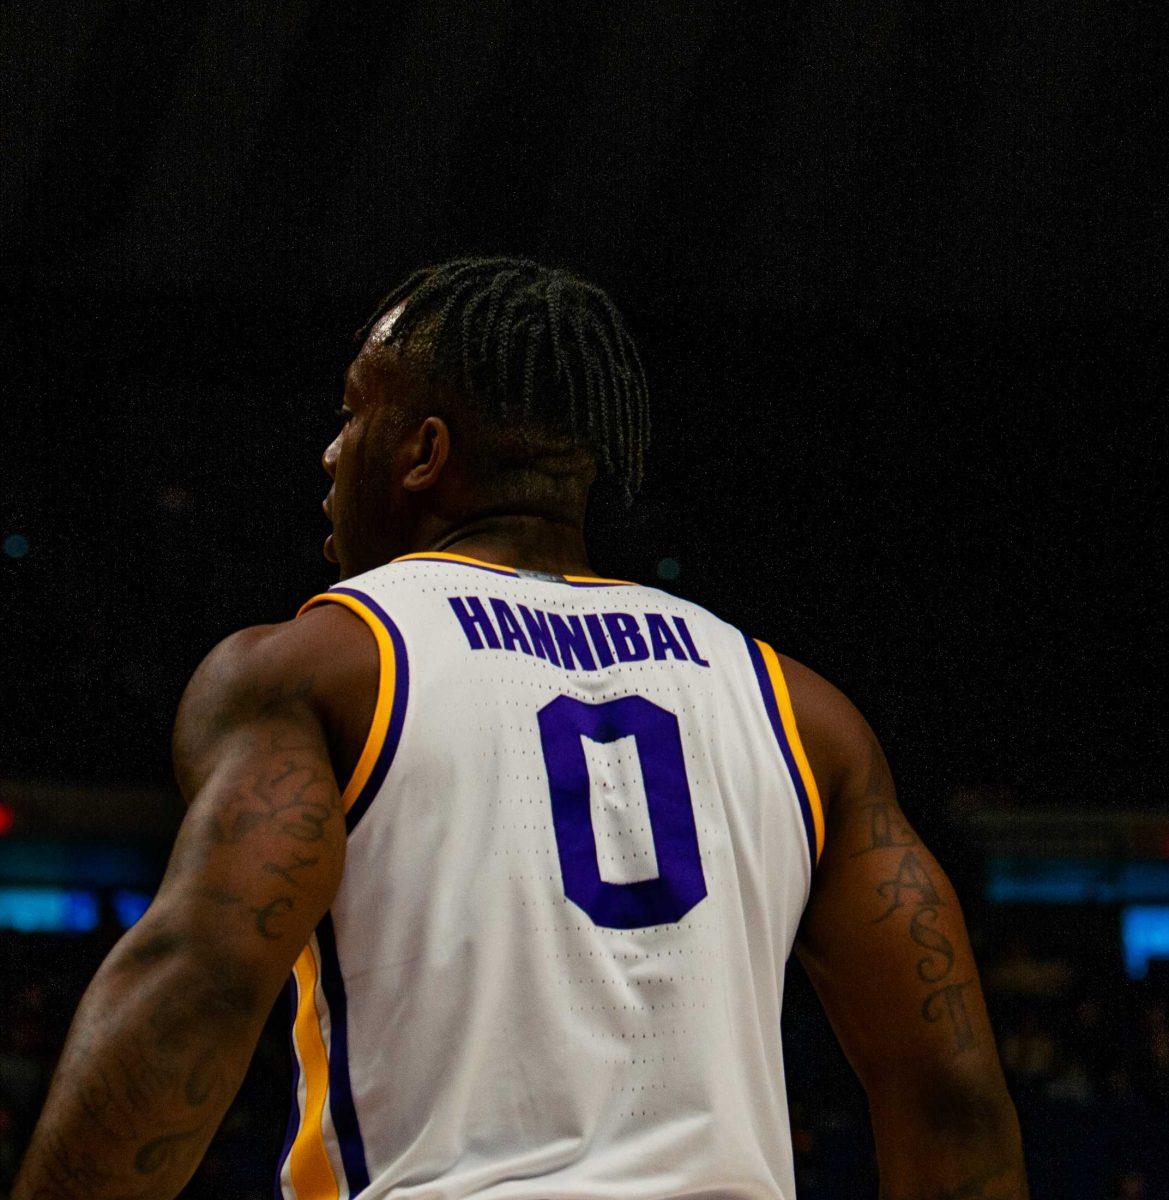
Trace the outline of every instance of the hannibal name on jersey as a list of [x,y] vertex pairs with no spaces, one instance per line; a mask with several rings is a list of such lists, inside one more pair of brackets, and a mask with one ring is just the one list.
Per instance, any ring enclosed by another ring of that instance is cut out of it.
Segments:
[[[616,611],[564,615],[516,603],[514,609],[503,599],[491,596],[486,603],[477,595],[447,597],[472,649],[495,648],[533,654],[567,670],[594,670],[613,666],[614,662],[661,661],[671,658],[707,667],[711,664],[700,656],[684,618],[650,611],[639,615]],[[488,617],[488,604],[494,619]]]
[[776,654],[694,604],[636,584],[516,570],[444,553],[422,553],[368,571],[307,602],[343,604],[368,625],[380,649],[379,691],[369,737],[343,794],[349,838],[344,876],[335,902],[296,964],[292,983],[295,1090],[279,1184],[288,1200],[456,1200],[736,1198],[794,1200],[793,1174],[780,1038],[784,970],[824,838],[822,811]]

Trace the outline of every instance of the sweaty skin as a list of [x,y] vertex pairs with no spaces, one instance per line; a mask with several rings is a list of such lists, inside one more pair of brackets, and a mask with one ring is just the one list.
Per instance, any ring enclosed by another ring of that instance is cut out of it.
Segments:
[[[363,621],[339,606],[325,604],[285,623],[244,629],[217,646],[197,669],[182,698],[172,738],[176,781],[189,807],[158,895],[143,918],[115,946],[82,998],[12,1200],[170,1200],[185,1186],[239,1087],[269,1010],[315,927],[332,903],[344,871],[346,841],[340,791],[356,765],[374,710],[378,673],[377,645]],[[781,656],[801,736],[827,810],[827,839],[796,947],[869,1098],[884,1200],[1024,1200],[1027,1192],[1014,1109],[1006,1091],[959,905],[947,878],[901,814],[884,754],[866,721],[839,691],[806,667]],[[554,511],[505,509],[481,495],[446,400],[431,397],[411,370],[380,355],[371,337],[346,376],[346,423],[322,459],[334,485],[325,504],[336,529],[327,551],[346,577],[414,550],[451,549],[485,560],[535,570],[592,576],[584,550],[583,516],[593,466],[587,464]]]

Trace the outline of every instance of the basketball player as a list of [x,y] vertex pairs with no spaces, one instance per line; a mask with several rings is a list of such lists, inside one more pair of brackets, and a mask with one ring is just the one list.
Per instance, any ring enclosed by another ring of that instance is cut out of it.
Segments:
[[647,430],[645,384],[635,348],[608,297],[585,282],[523,261],[460,260],[410,276],[381,306],[345,379],[343,428],[324,454],[333,531],[324,548],[344,582],[307,602],[293,621],[240,631],[210,653],[185,690],[174,732],[174,768],[189,809],[156,901],[113,950],[83,998],[14,1196],[19,1200],[166,1200],[184,1187],[238,1088],[269,1010],[291,971],[295,1092],[277,1189],[289,1200],[525,1200],[792,1200],[795,1189],[779,1030],[786,959],[797,951],[868,1096],[886,1200],[1018,1200],[1027,1194],[1019,1138],[955,892],[898,807],[886,760],[868,723],[842,694],[813,672],[687,601],[592,573],[581,533],[587,495],[598,470],[636,488]]

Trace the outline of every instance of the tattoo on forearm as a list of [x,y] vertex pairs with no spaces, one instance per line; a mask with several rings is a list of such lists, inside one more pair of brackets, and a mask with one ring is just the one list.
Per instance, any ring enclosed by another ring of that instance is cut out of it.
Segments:
[[954,949],[948,938],[932,925],[938,914],[937,907],[923,906],[913,913],[909,927],[910,936],[916,945],[931,952],[917,961],[916,970],[920,979],[927,983],[938,983],[949,974],[954,964]]
[[116,1094],[112,1084],[104,1071],[97,1070],[88,1078],[82,1078],[77,1080],[77,1093],[79,1105],[87,1118],[106,1138],[116,1142],[131,1140],[137,1136],[137,1126],[128,1104]]
[[[154,1059],[139,1054],[135,1060],[127,1061],[122,1055],[115,1058],[116,1071],[119,1079],[121,1093],[131,1110],[137,1113],[149,1113],[159,1097],[167,1091],[174,1081],[175,1071],[173,1065],[164,1058]],[[160,1048],[171,1049],[160,1044]]]
[[858,811],[864,815],[865,839],[862,845],[851,854],[854,858],[882,849],[916,846],[919,840],[888,798],[892,789],[892,779],[887,762],[878,742],[873,738],[869,744],[869,759],[865,786],[858,805]]
[[85,1195],[89,1190],[103,1186],[110,1178],[109,1173],[100,1167],[91,1153],[72,1150],[61,1136],[50,1137],[47,1147],[46,1177],[60,1195]]
[[222,845],[237,845],[256,829],[274,825],[301,843],[324,840],[326,823],[336,810],[330,800],[336,793],[335,781],[311,764],[296,765],[293,760],[285,760],[275,776],[267,779],[264,774],[255,778],[249,788],[237,790],[221,812],[211,816],[208,829],[211,842]]
[[255,929],[264,938],[270,940],[277,940],[283,935],[269,923],[294,907],[294,901],[290,896],[283,895],[276,897],[257,907],[253,907],[248,910],[253,913]]
[[940,985],[923,999],[921,1017],[930,1024],[946,1018],[952,1035],[955,1052],[960,1053],[975,1046],[976,1037],[963,995],[971,980],[949,981],[957,959],[952,943],[935,924],[940,909],[944,903],[920,858],[913,850],[907,850],[900,858],[895,873],[877,886],[876,892],[887,905],[872,923],[881,923],[902,909],[909,909],[908,934],[915,945],[929,952],[916,962],[916,973],[923,984]]
[[892,805],[886,802],[874,802],[861,807],[866,816],[868,824],[868,840],[861,848],[852,853],[852,857],[858,857],[876,850],[901,847],[910,847],[918,844],[918,840],[906,824],[896,813]]
[[237,887],[205,882],[197,884],[198,895],[216,905],[245,913],[254,932],[264,940],[277,941],[286,932],[280,919],[297,907],[297,893],[303,890],[308,873],[322,862],[324,851],[315,849],[337,834],[330,826],[340,814],[340,798],[331,772],[322,768],[318,749],[289,744],[287,734],[275,732],[264,749],[273,762],[226,798],[218,801],[205,817],[194,842],[200,874],[215,866],[217,850],[242,847],[251,837],[262,834],[271,858],[262,859],[247,892]]
[[302,883],[295,877],[295,872],[316,865],[320,862],[320,856],[302,856],[293,849],[292,854],[292,861],[287,863],[265,862],[263,866],[263,870],[282,879],[291,887],[300,888]]
[[874,923],[882,922],[905,905],[907,894],[915,905],[937,908],[942,902],[934,886],[917,855],[911,849],[903,855],[894,876],[878,885],[877,894],[890,903],[882,914],[874,919]]
[[[124,1033],[112,1035],[118,1044],[108,1071],[93,1061],[85,1042],[63,1061],[54,1088],[58,1108],[65,1112],[74,1109],[81,1123],[76,1133],[67,1126],[46,1129],[42,1140],[33,1142],[26,1167],[36,1181],[30,1194],[31,1200],[147,1200],[158,1194],[157,1185],[144,1190],[126,1188],[122,1172],[132,1169],[134,1174],[154,1174],[172,1164],[177,1147],[205,1130],[212,1115],[208,1112],[194,1128],[187,1126],[142,1140],[145,1131],[158,1128],[174,1110],[172,1097],[184,1074],[181,1062],[194,1035],[176,1037],[173,1018],[162,1018],[161,1007],[183,1009],[182,1001],[172,998],[161,1003],[131,1040]],[[200,1049],[181,1086],[186,1108],[199,1111],[219,1085],[218,1047],[210,1045]],[[94,1130],[92,1135],[82,1132],[86,1123]],[[120,1160],[126,1165],[119,1171],[113,1164]]]
[[197,888],[197,895],[221,907],[230,907],[242,903],[243,899],[242,895],[235,893],[223,888],[205,885]]
[[214,1049],[209,1048],[202,1053],[190,1070],[184,1084],[184,1099],[190,1108],[199,1108],[206,1102],[214,1089],[217,1079],[214,1069],[217,1054]]
[[[13,1196],[19,1200],[148,1200],[175,1193],[193,1166],[241,1078],[243,1045],[254,1033],[262,994],[248,949],[236,957],[219,944],[220,915],[237,923],[234,935],[271,941],[301,936],[301,925],[289,914],[312,893],[312,873],[343,847],[344,831],[337,785],[318,741],[304,737],[291,724],[271,726],[264,743],[253,747],[257,768],[226,794],[221,790],[194,804],[167,871],[164,894],[201,908],[199,921],[173,920],[166,902],[132,933],[87,996],[63,1052],[42,1121],[33,1139]],[[308,694],[311,680],[291,688],[274,688],[249,702],[252,711],[274,719]],[[204,776],[199,747],[189,744],[188,779]]]
[[153,1139],[144,1145],[136,1154],[134,1160],[134,1167],[137,1172],[144,1175],[153,1174],[170,1165],[179,1144],[199,1135],[205,1127],[205,1123],[190,1129],[175,1131]]
[[852,858],[878,851],[899,851],[895,869],[874,888],[884,907],[871,921],[879,925],[904,912],[907,916],[906,932],[913,943],[926,953],[916,960],[915,971],[920,981],[932,988],[922,1000],[921,1018],[930,1023],[944,1021],[951,1034],[955,1054],[972,1048],[978,1039],[963,995],[973,982],[969,979],[953,979],[957,958],[953,943],[937,925],[940,910],[947,907],[919,852],[919,842],[889,796],[891,781],[883,755],[877,743],[872,744],[866,796],[875,797],[862,807],[862,836]]
[[932,1023],[946,1017],[954,1036],[956,1051],[961,1052],[975,1045],[975,1034],[962,995],[963,989],[970,987],[970,980],[945,984],[927,996],[922,1005],[922,1015],[925,1020]]

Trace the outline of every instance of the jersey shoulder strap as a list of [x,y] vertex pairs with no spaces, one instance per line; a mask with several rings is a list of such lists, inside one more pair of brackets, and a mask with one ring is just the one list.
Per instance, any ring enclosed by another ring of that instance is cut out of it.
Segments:
[[365,591],[338,585],[307,600],[297,611],[297,617],[314,606],[325,603],[340,604],[356,614],[370,629],[377,643],[379,658],[379,683],[373,719],[356,767],[342,794],[347,830],[352,831],[375,797],[391,766],[399,744],[409,698],[410,674],[405,642],[398,627],[378,602]]

